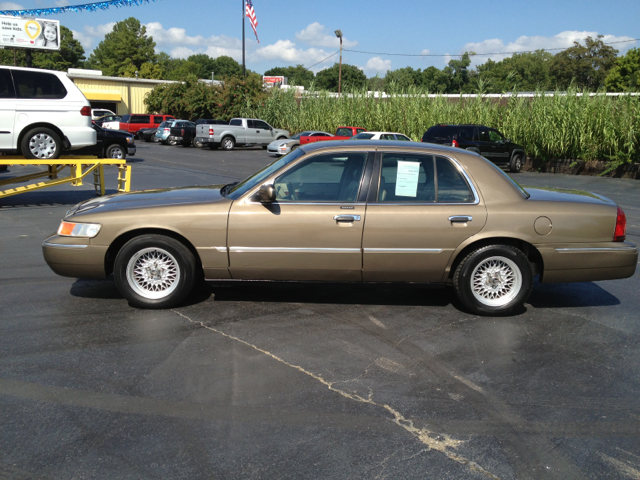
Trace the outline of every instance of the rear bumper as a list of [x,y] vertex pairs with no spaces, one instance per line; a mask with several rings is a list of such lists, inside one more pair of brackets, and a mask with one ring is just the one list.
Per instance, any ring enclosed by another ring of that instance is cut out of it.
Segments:
[[87,146],[95,145],[97,142],[97,132],[93,128],[84,126],[82,127],[64,127],[63,132],[65,136],[69,141],[70,145],[70,150],[81,148]]
[[638,262],[638,247],[629,242],[610,242],[597,244],[587,244],[541,245],[536,246],[543,257],[544,269],[541,282],[548,283],[583,282],[627,278],[635,274]]
[[45,260],[51,269],[57,274],[62,276],[78,278],[106,278],[104,261],[108,246],[89,245],[89,239],[85,238],[79,239],[54,235],[44,240],[42,247]]

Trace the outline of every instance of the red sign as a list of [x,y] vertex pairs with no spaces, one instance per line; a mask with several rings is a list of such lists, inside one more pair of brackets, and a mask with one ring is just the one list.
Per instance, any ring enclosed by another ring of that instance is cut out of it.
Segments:
[[285,82],[285,78],[287,77],[281,76],[263,76],[263,83],[268,83],[273,84],[280,83],[284,84]]

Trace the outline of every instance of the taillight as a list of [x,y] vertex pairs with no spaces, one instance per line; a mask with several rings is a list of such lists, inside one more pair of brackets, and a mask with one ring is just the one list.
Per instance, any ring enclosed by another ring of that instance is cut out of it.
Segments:
[[184,136],[184,129],[181,129],[181,136]]
[[210,136],[214,135],[214,130],[211,126],[209,129],[209,134]]
[[626,236],[626,217],[622,209],[618,205],[617,210],[617,215],[616,224],[615,228],[613,242],[621,242],[625,240]]
[[91,107],[89,106],[85,106],[81,108],[80,112],[82,116],[91,116]]
[[459,148],[459,144],[456,139],[453,139],[452,142],[452,146],[457,148],[458,146]]
[[169,133],[170,132],[170,128],[164,128],[163,130],[165,133]]

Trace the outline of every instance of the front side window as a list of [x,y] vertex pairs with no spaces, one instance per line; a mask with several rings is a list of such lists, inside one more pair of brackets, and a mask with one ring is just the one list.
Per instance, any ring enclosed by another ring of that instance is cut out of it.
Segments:
[[349,152],[318,155],[296,166],[279,177],[274,181],[277,202],[353,202],[357,200],[366,159],[366,153],[353,153]]
[[382,134],[380,138],[382,140],[395,140],[395,136],[392,134]]
[[66,97],[67,91],[63,84],[57,76],[49,73],[18,70],[14,70],[12,74],[15,84],[17,97],[24,99],[62,99]]
[[162,121],[162,116],[154,116],[154,124],[161,124],[163,120]]
[[0,69],[0,98],[14,98],[16,97],[13,83],[10,70],[8,69]]
[[495,142],[499,142],[503,140],[502,136],[495,130],[489,130],[489,135],[490,141]]
[[270,130],[271,128],[266,122],[259,120],[255,120],[255,126],[256,128],[266,130]]
[[353,136],[353,132],[352,131],[350,128],[338,128],[336,132],[336,136],[348,137],[352,137]]

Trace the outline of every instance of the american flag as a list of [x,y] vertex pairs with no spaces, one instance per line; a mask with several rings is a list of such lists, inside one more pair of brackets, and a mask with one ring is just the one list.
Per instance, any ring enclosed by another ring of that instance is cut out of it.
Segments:
[[245,6],[246,4],[245,12],[246,10],[246,15],[249,19],[258,43],[260,43],[257,34],[256,28],[258,24],[258,23],[252,2],[251,0],[246,0]]

